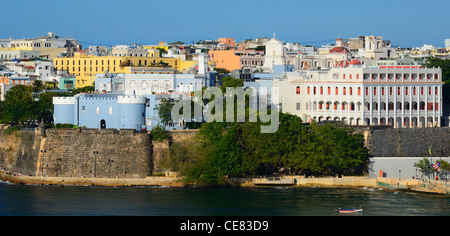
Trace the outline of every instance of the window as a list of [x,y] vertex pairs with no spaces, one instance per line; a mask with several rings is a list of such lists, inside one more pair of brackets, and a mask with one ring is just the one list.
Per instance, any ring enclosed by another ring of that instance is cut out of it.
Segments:
[[361,94],[361,89],[362,88],[358,87],[358,96],[362,95]]
[[300,102],[297,102],[296,105],[296,110],[300,110]]
[[323,93],[323,87],[320,87],[320,95],[324,94]]
[[82,114],[85,114],[85,106],[82,106]]
[[99,114],[99,106],[96,106],[96,114]]
[[296,89],[296,94],[300,94],[300,86],[297,86]]
[[108,113],[110,114],[108,115],[112,115],[112,107],[110,105],[109,109]]
[[309,96],[310,92],[310,87],[308,85],[307,89],[307,93]]
[[335,94],[338,95],[338,87],[336,87],[335,90]]

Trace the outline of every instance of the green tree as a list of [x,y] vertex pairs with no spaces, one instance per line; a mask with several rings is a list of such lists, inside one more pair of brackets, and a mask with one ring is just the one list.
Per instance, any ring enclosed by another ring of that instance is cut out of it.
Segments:
[[39,94],[39,99],[36,103],[36,111],[39,122],[41,119],[45,124],[52,123],[53,121],[53,114],[54,108],[53,101],[53,97],[59,96],[59,94],[54,92],[44,92]]
[[420,171],[424,173],[429,172],[432,170],[431,165],[431,161],[426,158],[423,159],[418,161],[420,162],[417,163],[417,167],[421,170]]
[[45,88],[45,87],[42,81],[41,80],[37,80],[33,82],[33,90],[34,92],[38,92],[44,90]]
[[[182,147],[178,147],[173,150],[172,154],[178,161],[187,160],[197,165],[184,165],[183,173],[187,180],[199,183],[220,184],[225,182],[228,177],[237,177],[284,174],[304,174],[308,176],[335,175],[360,175],[367,172],[369,158],[368,151],[363,145],[364,141],[363,136],[353,134],[351,129],[335,125],[304,125],[299,117],[288,114],[280,114],[280,121],[279,130],[272,134],[265,134],[260,132],[260,122],[216,122],[206,123],[201,126],[200,131],[195,140],[195,151],[185,150],[194,147],[194,143]],[[197,158],[193,153],[203,154]]]
[[163,55],[168,53],[167,50],[166,50],[163,48],[157,48],[158,51],[159,49],[159,56],[162,57]]
[[215,71],[219,74],[228,74],[231,72],[229,70],[222,68],[214,68]]
[[160,126],[155,126],[157,127],[153,127],[150,134],[152,138],[152,140],[158,141],[162,141],[165,140],[171,141],[171,137],[168,131],[164,129],[164,128]]
[[171,113],[172,108],[174,105],[174,101],[169,99],[162,99],[158,105],[154,108],[158,113],[158,115],[160,119],[163,124],[167,124],[172,118]]
[[220,86],[221,90],[225,93],[226,92],[226,88],[231,87],[235,88],[239,87],[243,87],[244,85],[244,84],[243,80],[239,79],[235,79],[234,77],[228,76],[224,76],[222,79],[222,85]]
[[33,88],[32,86],[20,85],[16,85],[6,92],[5,96],[5,100],[1,120],[4,122],[9,122],[14,123],[25,122],[29,120],[34,120],[38,117],[35,112],[35,106],[33,96],[32,97]]

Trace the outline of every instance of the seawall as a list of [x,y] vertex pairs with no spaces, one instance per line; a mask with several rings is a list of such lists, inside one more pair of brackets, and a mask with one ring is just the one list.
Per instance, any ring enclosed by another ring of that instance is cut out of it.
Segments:
[[[70,178],[95,179],[114,179],[119,182],[126,179],[146,179],[163,176],[166,171],[160,165],[161,160],[168,157],[170,150],[170,143],[166,141],[153,141],[149,133],[137,133],[132,130],[125,130],[65,129],[49,129],[44,132],[37,131],[18,131],[10,132],[0,126],[0,167],[8,172],[19,173],[23,176],[36,177],[55,178],[65,178],[66,184]],[[364,135],[370,154],[377,157],[427,157],[430,146],[434,155],[450,156],[450,128],[435,128],[395,129],[388,127],[358,127],[355,131]],[[172,142],[191,142],[199,130],[183,130],[181,131],[170,131],[172,138]],[[331,179],[326,186],[350,186],[356,182],[346,183],[344,179]],[[297,184],[307,180],[309,184],[318,184],[319,178],[303,180],[299,177]],[[365,183],[361,186],[371,186],[373,183]],[[84,182],[77,180],[69,180],[75,182]],[[94,181],[96,185],[102,182]]]

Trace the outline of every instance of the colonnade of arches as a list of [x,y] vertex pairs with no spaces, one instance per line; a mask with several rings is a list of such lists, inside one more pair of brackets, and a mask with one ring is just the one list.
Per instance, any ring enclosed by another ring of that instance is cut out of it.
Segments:
[[311,119],[317,122],[330,121],[339,121],[343,122],[347,125],[353,125],[358,126],[362,125],[366,126],[385,125],[389,125],[395,128],[418,128],[435,127],[439,126],[439,117],[434,117],[430,116],[426,117],[421,116],[421,117],[397,117],[396,118],[392,117],[387,117],[389,118],[383,117],[379,118],[374,116],[372,119],[368,118],[363,119],[359,117],[342,117],[334,116],[336,117],[328,116],[315,116]]

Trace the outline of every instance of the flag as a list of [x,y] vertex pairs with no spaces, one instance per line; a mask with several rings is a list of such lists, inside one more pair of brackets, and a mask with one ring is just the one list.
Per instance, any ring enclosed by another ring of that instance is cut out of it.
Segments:
[[440,162],[439,162],[435,164],[434,163],[433,168],[437,170],[440,166]]
[[429,150],[430,156],[432,154],[431,151],[431,147],[432,149],[431,145]]

